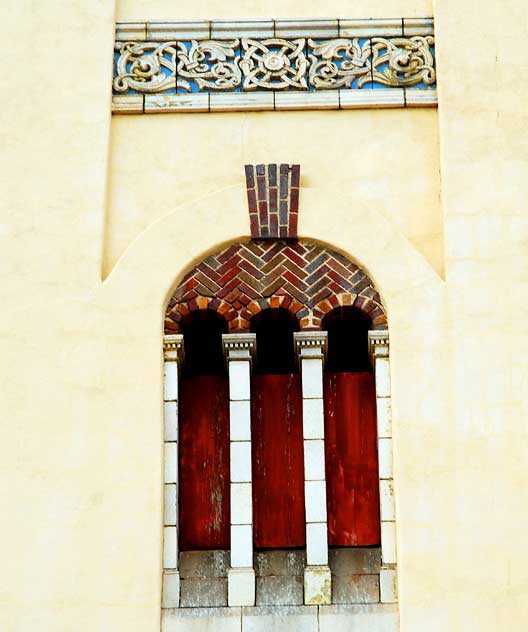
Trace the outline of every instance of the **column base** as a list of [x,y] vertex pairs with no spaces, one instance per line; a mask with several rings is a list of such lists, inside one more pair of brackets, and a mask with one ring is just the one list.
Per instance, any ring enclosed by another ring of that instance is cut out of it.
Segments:
[[380,599],[381,603],[397,603],[398,599],[397,592],[397,572],[395,567],[382,567],[380,571]]
[[255,606],[255,572],[253,568],[233,568],[228,570],[228,606]]
[[304,572],[304,601],[305,605],[331,605],[331,572],[329,566],[306,566]]
[[178,608],[180,601],[180,575],[178,569],[171,570],[166,568],[163,573],[162,602],[162,608]]

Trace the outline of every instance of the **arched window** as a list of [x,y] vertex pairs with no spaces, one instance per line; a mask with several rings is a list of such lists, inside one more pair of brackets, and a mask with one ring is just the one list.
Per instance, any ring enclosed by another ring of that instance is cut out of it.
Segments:
[[364,272],[337,253],[308,242],[252,242],[233,245],[203,261],[184,278],[168,304],[165,325],[165,426],[164,607],[341,604],[395,601],[396,556],[392,461],[389,350],[386,317],[379,295]]
[[371,322],[367,314],[352,307],[340,307],[329,312],[323,320],[322,326],[328,333],[328,354],[324,377],[325,442],[329,545],[344,547],[380,545],[379,483],[377,450],[376,401],[374,378],[369,357],[368,338]]
[[265,309],[251,320],[251,331],[257,335],[257,354],[252,380],[252,444],[254,524],[252,529],[255,549],[304,547],[305,541],[303,452],[302,407],[301,382],[293,342],[293,333],[299,330],[298,320],[285,309]]
[[196,310],[188,314],[181,323],[184,336],[185,361],[182,374],[180,394],[179,453],[179,547],[181,551],[216,549],[228,550],[230,545],[229,440],[229,404],[228,381],[222,347],[222,334],[227,332],[227,325],[224,319],[212,310]]

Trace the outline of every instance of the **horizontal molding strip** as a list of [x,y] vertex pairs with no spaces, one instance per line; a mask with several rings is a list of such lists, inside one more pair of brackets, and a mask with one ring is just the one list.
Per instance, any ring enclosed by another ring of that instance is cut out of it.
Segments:
[[360,20],[281,20],[118,23],[116,27],[115,56],[112,109],[114,113],[133,114],[143,113],[269,110],[332,109],[402,107],[435,107],[437,103],[433,18]]

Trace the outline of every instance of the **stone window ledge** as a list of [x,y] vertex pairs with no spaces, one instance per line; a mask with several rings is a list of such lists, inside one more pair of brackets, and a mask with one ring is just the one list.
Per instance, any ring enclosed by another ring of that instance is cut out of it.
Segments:
[[398,608],[396,604],[371,604],[365,605],[297,606],[272,606],[209,608],[190,608],[166,609],[162,611],[162,625],[161,632],[177,632],[183,629],[195,629],[195,624],[199,625],[199,629],[206,629],[211,632],[247,632],[268,632],[276,629],[309,632],[338,632],[346,630],[354,630],[354,632],[398,632],[399,620]]

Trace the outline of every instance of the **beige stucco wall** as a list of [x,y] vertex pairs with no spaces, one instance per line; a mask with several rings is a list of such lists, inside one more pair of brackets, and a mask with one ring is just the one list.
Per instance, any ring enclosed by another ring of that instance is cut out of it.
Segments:
[[[161,341],[163,308],[168,293],[186,268],[206,253],[248,233],[241,168],[244,161],[300,161],[303,177],[300,234],[334,246],[364,265],[378,285],[388,308],[391,336],[401,618],[402,632],[490,632],[527,629],[528,550],[524,534],[528,517],[527,418],[528,191],[527,96],[523,43],[528,34],[526,5],[519,1],[469,3],[439,0],[435,6],[440,110],[145,116],[110,120],[110,81],[114,10],[113,1],[35,3],[10,0],[0,10],[6,38],[0,84],[3,96],[0,219],[1,354],[0,495],[1,535],[0,630],[112,631],[156,632],[159,628],[161,545]],[[431,13],[428,3],[400,1],[370,4],[270,2],[258,4],[194,3],[174,14],[173,3],[123,0],[118,8],[119,19],[276,16],[411,16]]]
[[[325,201],[316,216],[322,224],[331,214],[335,195],[350,195],[350,204],[364,203],[390,220],[395,230],[400,231],[439,273],[443,274],[443,235],[439,173],[438,122],[436,109],[397,110],[315,112],[192,114],[175,115],[115,116],[112,125],[109,200],[104,265],[105,276],[130,244],[153,222],[173,212],[179,212],[182,222],[201,231],[201,226],[181,210],[185,205],[228,187],[246,186],[243,165],[272,162],[301,164],[302,196],[307,189],[316,189],[324,193]],[[244,234],[249,232],[247,212],[240,229]],[[231,213],[233,209],[224,209],[224,216]],[[305,206],[302,198],[301,205],[304,216]]]

